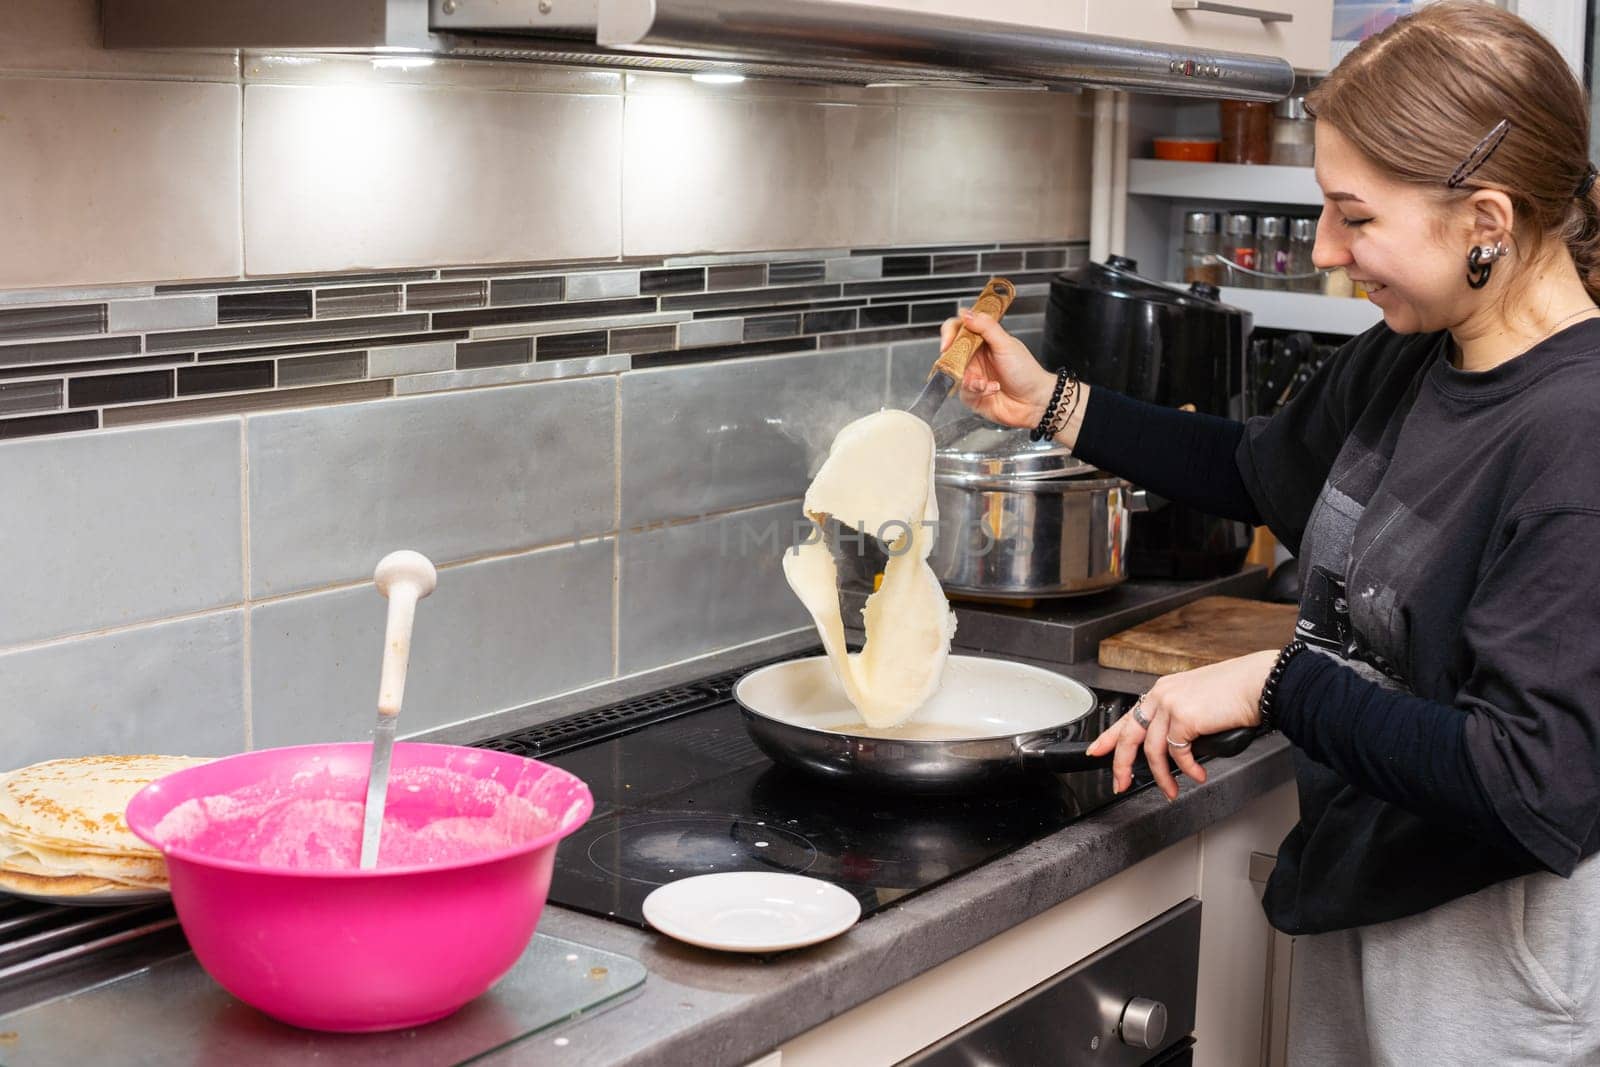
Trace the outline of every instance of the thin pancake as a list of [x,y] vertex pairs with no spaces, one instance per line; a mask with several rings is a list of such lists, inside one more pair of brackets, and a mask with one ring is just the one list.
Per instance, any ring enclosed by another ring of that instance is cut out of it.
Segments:
[[95,756],[47,761],[16,770],[0,779],[0,822],[10,836],[25,843],[68,851],[89,851],[128,855],[150,854],[153,850],[127,829],[123,813],[131,797],[149,783],[175,771],[207,762],[203,759],[155,755]]
[[66,896],[88,896],[100,891],[133,888],[107,880],[84,875],[57,877],[34,875],[0,870],[0,890],[39,895]]

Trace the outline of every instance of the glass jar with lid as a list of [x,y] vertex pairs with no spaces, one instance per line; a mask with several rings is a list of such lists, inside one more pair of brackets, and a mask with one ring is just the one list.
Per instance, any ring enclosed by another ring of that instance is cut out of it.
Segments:
[[[1225,217],[1223,238],[1219,251],[1224,261],[1224,284],[1248,288],[1258,288],[1256,276],[1245,271],[1255,271],[1258,265],[1254,215],[1246,213],[1230,213]],[[1245,270],[1231,269],[1236,266]]]
[[1183,239],[1180,251],[1182,281],[1189,284],[1198,282],[1213,285],[1223,285],[1223,267],[1216,257],[1219,249],[1217,215],[1204,210],[1185,213]]
[[1272,105],[1267,102],[1224,100],[1219,102],[1219,113],[1221,132],[1218,161],[1228,163],[1265,164],[1271,162]]
[[1288,286],[1291,290],[1305,292],[1322,292],[1323,280],[1317,273],[1312,257],[1316,236],[1317,220],[1312,218],[1295,218],[1290,220],[1288,249],[1289,253],[1288,273],[1290,277]]
[[1288,221],[1284,216],[1264,215],[1258,219],[1256,233],[1256,256],[1257,268],[1265,277],[1256,279],[1262,289],[1287,289],[1285,277],[1289,272]]
[[1314,136],[1315,122],[1305,105],[1305,97],[1291,96],[1277,102],[1272,108],[1273,118],[1270,155],[1272,165],[1311,166],[1314,160]]

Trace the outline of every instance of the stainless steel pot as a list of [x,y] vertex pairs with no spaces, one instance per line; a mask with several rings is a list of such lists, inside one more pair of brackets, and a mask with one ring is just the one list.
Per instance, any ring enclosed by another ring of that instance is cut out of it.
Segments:
[[1053,442],[1031,442],[1026,431],[1006,429],[971,416],[941,428],[936,436],[935,485],[940,527],[929,563],[947,591],[999,598],[1021,598],[1083,595],[1112,587],[1127,579],[1126,550],[1130,512],[1146,509],[1145,498],[1126,481],[1106,475]]

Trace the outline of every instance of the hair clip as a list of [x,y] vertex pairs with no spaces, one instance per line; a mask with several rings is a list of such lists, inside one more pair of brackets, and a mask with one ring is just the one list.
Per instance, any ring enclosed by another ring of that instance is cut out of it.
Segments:
[[1507,135],[1510,128],[1509,119],[1502,119],[1467,155],[1451,174],[1446,182],[1447,187],[1452,188],[1458,187],[1487,161]]

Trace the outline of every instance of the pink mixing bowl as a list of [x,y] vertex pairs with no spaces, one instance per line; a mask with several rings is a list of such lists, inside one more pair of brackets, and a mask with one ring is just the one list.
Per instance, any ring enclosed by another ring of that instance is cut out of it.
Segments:
[[[164,850],[178,918],[199,961],[215,980],[239,999],[287,1023],[315,1030],[373,1031],[416,1026],[444,1017],[479,995],[510,969],[529,944],[549,890],[557,843],[588,820],[593,799],[583,781],[559,768],[507,753],[455,746],[398,742],[393,751],[392,773],[415,767],[444,768],[477,778],[491,778],[551,813],[555,828],[524,844],[456,863],[363,870],[290,870],[207,855],[227,845],[210,837],[229,832],[218,830]],[[342,743],[268,749],[229,757],[163,777],[133,796],[125,816],[133,833],[161,848],[151,831],[172,808],[191,798],[219,795],[263,783],[298,795],[362,800],[371,749],[367,743]],[[447,797],[391,788],[387,802],[396,815],[452,811]],[[304,782],[313,776],[327,791],[307,795]],[[306,775],[327,768],[334,775]]]

